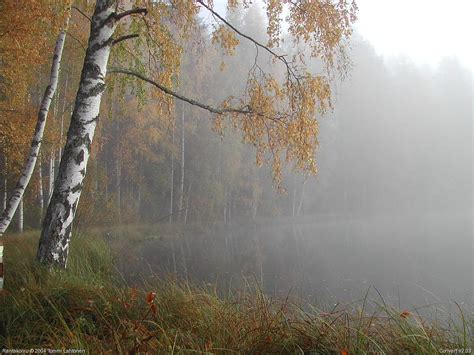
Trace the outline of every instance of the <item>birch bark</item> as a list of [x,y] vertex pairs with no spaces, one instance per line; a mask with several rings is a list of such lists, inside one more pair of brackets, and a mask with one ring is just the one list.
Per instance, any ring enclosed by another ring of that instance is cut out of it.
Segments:
[[41,227],[41,223],[43,218],[44,205],[43,184],[42,165],[41,158],[41,154],[39,154],[38,159],[38,177],[39,183],[38,200],[40,209],[40,213],[39,224]]
[[21,198],[17,211],[18,217],[17,225],[18,233],[23,233],[24,227],[24,207],[23,198]]
[[[60,33],[56,42],[51,70],[50,81],[46,89],[41,103],[34,135],[31,145],[29,154],[20,178],[14,190],[11,195],[7,205],[0,219],[0,237],[4,234],[8,227],[23,196],[25,190],[32,176],[42,141],[43,135],[48,113],[51,103],[53,97],[57,87],[59,71],[66,34],[66,29]],[[67,29],[67,22],[65,27]]]
[[37,253],[37,258],[39,262],[49,267],[65,268],[67,263],[72,226],[82,189],[92,142],[98,118],[102,94],[105,89],[105,79],[108,61],[114,38],[113,37],[117,23],[116,9],[117,5],[115,1],[105,0],[97,0],[92,20],[89,40],[74,108],[64,150],[62,156],[52,198],[49,204],[44,221]]

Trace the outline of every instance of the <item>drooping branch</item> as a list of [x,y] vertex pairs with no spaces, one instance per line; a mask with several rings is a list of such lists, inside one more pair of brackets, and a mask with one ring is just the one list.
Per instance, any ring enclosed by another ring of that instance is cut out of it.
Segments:
[[139,35],[137,34],[132,34],[128,35],[125,35],[120,37],[116,39],[112,42],[112,45],[115,45],[125,40],[126,40],[139,37]]
[[280,55],[273,50],[267,46],[261,43],[250,36],[244,33],[238,29],[229,22],[213,9],[213,8],[206,4],[201,0],[196,1],[208,10],[211,14],[217,18],[236,33],[240,36],[248,40],[253,43],[258,47],[262,48],[284,64],[286,66],[288,74],[292,76],[298,81],[298,78],[291,67],[290,63],[286,60],[285,55]]
[[121,13],[115,15],[114,17],[116,21],[118,21],[123,18],[134,14],[138,14],[147,15],[148,11],[146,8],[133,8],[135,9],[128,10]]
[[241,108],[218,108],[202,103],[190,98],[184,96],[176,92],[137,72],[126,69],[118,68],[110,68],[107,73],[112,73],[130,75],[142,80],[156,87],[168,95],[172,96],[180,100],[201,108],[215,114],[219,114],[220,115],[228,113],[249,114],[258,114],[250,109],[248,106]]

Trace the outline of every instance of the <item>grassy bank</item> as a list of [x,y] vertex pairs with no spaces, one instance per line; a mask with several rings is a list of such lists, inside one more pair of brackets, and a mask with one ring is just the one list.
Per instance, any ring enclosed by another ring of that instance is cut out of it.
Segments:
[[472,346],[472,320],[460,311],[451,315],[452,321],[441,326],[438,322],[425,320],[414,311],[400,310],[385,304],[381,298],[376,313],[367,313],[368,297],[351,305],[324,311],[299,304],[288,300],[270,300],[255,288],[253,292],[236,292],[225,299],[217,297],[216,293],[168,279],[151,278],[139,289],[128,287],[114,269],[114,254],[110,250],[106,235],[95,233],[75,238],[67,272],[48,273],[35,265],[34,256],[38,240],[34,233],[17,236],[13,235],[5,238],[6,289],[0,294],[0,348],[17,349],[21,348],[84,349],[91,353],[105,352],[118,353],[140,352],[267,353],[386,353],[391,354],[438,353],[447,349],[466,349]]

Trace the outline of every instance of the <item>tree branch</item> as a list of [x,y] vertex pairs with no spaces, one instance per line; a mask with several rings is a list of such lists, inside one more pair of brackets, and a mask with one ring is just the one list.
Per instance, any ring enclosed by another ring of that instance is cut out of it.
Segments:
[[71,6],[71,8],[76,10],[77,11],[83,16],[91,22],[92,21],[90,17],[87,15],[81,10],[77,7],[75,6]]
[[141,74],[127,69],[117,68],[110,68],[107,73],[113,73],[129,75],[133,76],[146,82],[156,87],[167,94],[176,98],[180,100],[201,108],[213,113],[221,115],[227,113],[253,114],[259,114],[252,111],[250,107],[236,108],[227,108],[221,109],[204,104],[192,99],[186,97],[156,82],[151,79],[146,77]]
[[68,31],[66,31],[66,34],[73,39],[78,43],[79,43],[83,50],[86,51],[85,45],[76,37],[73,35]]
[[197,0],[197,2],[207,9],[210,13],[216,17],[237,34],[253,43],[257,46],[263,49],[268,52],[277,59],[281,61],[286,67],[289,75],[291,74],[298,82],[298,78],[293,71],[289,63],[286,59],[284,55],[279,55],[273,50],[267,46],[259,42],[250,36],[245,34],[239,30],[231,24],[224,18],[201,0]]
[[129,35],[125,35],[118,38],[113,41],[112,46],[113,46],[121,42],[122,41],[138,37],[140,36],[137,34],[131,34]]
[[147,15],[148,11],[146,8],[133,8],[135,9],[128,10],[121,13],[115,15],[114,17],[116,21],[118,21],[123,18],[130,15],[136,14],[140,14]]

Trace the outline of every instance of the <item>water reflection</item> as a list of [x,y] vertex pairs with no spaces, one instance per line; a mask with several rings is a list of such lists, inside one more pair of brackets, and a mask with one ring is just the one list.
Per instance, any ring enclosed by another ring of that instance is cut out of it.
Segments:
[[433,215],[418,215],[339,218],[332,216],[308,216],[297,219],[272,220],[251,224],[236,224],[217,227],[211,232],[187,232],[180,238],[160,242],[152,241],[137,246],[137,252],[142,261],[141,265],[127,265],[128,274],[135,278],[142,273],[142,262],[148,263],[153,271],[160,273],[176,273],[179,277],[199,283],[216,284],[218,289],[224,293],[243,287],[245,283],[257,281],[269,296],[284,297],[290,294],[316,304],[333,304],[337,302],[351,302],[363,298],[369,286],[374,286],[387,303],[404,307],[418,306],[443,301],[455,300],[466,305],[473,305],[473,280],[472,227],[470,214]]

